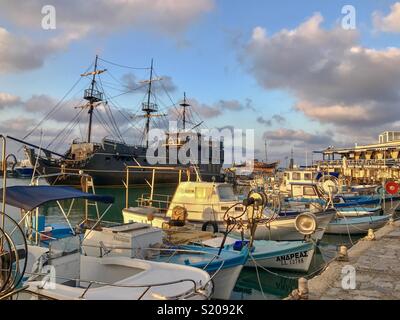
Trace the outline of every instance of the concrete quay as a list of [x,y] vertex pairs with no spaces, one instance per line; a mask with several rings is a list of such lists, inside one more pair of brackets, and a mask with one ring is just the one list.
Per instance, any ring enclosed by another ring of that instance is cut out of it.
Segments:
[[[400,300],[400,222],[398,221],[391,225],[387,225],[375,233],[376,239],[372,241],[362,240],[348,250],[348,261],[334,261],[326,268],[324,272],[308,281],[308,299],[313,300]],[[354,273],[355,269],[355,277],[350,278]]]

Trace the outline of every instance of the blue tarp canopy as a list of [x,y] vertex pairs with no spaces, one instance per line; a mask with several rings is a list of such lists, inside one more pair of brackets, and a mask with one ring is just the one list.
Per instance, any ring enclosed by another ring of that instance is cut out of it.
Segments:
[[[86,193],[74,188],[65,186],[14,186],[6,188],[6,204],[23,209],[27,211],[30,211],[46,203],[59,200],[82,199],[109,204],[114,203],[114,197],[105,195],[97,195]],[[2,192],[3,188],[0,191],[0,201],[3,201]]]

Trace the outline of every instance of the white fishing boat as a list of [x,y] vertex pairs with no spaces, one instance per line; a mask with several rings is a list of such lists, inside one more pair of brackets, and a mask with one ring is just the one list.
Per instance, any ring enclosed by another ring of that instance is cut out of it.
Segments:
[[368,230],[371,229],[376,230],[382,227],[388,223],[392,215],[384,215],[382,216],[368,216],[364,217],[344,218],[338,218],[333,220],[328,226],[326,230],[326,234],[352,234],[350,235],[364,234],[368,233]]
[[290,241],[302,241],[304,237],[296,228],[296,217],[303,213],[308,213],[315,218],[316,224],[315,232],[313,233],[312,238],[316,241],[321,240],[328,225],[336,215],[336,210],[330,209],[323,211],[311,213],[308,209],[304,208],[300,210],[285,211],[281,211],[278,213],[266,211],[265,212],[267,218],[263,224],[255,231],[255,239],[260,240]]
[[348,218],[355,217],[361,217],[379,215],[383,213],[383,208],[379,205],[371,208],[369,207],[360,206],[348,207],[342,207],[336,208],[337,210],[337,216],[340,217],[344,217]]
[[208,272],[212,278],[214,286],[214,292],[212,297],[216,299],[228,300],[230,296],[242,269],[248,258],[248,251],[246,247],[239,250],[219,250],[215,248],[204,248],[192,245],[174,245],[170,246],[165,244],[163,231],[158,228],[152,227],[148,224],[135,223],[131,223],[97,230],[87,230],[82,246],[85,255],[95,257],[117,257],[122,256],[132,258],[139,257],[148,261],[166,262],[180,265],[196,267]]
[[[98,258],[77,254],[73,256],[63,256],[55,257],[50,249],[28,246],[29,258],[28,265],[32,264],[31,275],[24,283],[27,287],[26,292],[48,299],[65,300],[189,300],[208,299],[211,292],[210,277],[202,270],[185,266],[168,263],[160,263],[123,257]],[[43,269],[54,270],[55,279],[53,279],[47,275],[39,273]],[[68,260],[68,276],[61,270],[60,265],[66,266]],[[29,261],[30,257],[34,259]]]
[[[240,202],[233,189],[232,185],[227,183],[220,183],[196,181],[188,181],[179,183],[173,196],[156,194],[152,192],[149,194],[144,194],[137,200],[138,206],[131,206],[127,205],[122,212],[125,223],[133,222],[148,223],[155,227],[162,228],[164,224],[169,223],[179,225],[179,221],[185,216],[188,223],[194,225],[199,229],[206,231],[210,230],[216,233],[225,229],[225,224],[224,217],[228,209],[236,205],[235,212],[235,216],[241,216],[246,219],[243,215],[245,210],[245,206],[238,204]],[[151,190],[155,188],[153,183]]]
[[[122,212],[125,223],[135,222],[152,224],[150,225],[161,228],[166,225],[175,226],[180,226],[185,223],[191,224],[195,227],[204,231],[212,231],[216,233],[226,229],[226,213],[230,210],[230,217],[243,220],[245,237],[250,237],[250,231],[247,223],[249,214],[246,210],[246,206],[241,202],[235,194],[232,185],[227,183],[201,182],[180,182],[173,196],[157,194],[153,193],[156,168],[153,168],[153,180],[150,185],[152,193],[143,195],[137,200],[138,206],[130,206],[128,200]],[[276,216],[271,217],[266,216],[263,223],[258,224],[254,234],[254,240],[303,240],[303,236],[295,228],[295,217],[291,216],[284,217]],[[333,209],[315,213],[318,225],[314,236],[317,241],[321,239],[327,225],[333,218],[336,213]],[[233,231],[240,234],[242,229]],[[129,194],[129,182],[126,187]]]

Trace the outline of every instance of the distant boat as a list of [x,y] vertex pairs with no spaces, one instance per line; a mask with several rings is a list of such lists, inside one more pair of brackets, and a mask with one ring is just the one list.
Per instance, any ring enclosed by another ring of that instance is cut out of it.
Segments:
[[250,181],[252,181],[255,177],[264,176],[270,176],[274,175],[280,162],[263,162],[256,160],[252,161],[248,161],[242,164],[236,164],[229,168],[225,169],[225,171],[228,176],[234,175],[236,182],[240,185],[248,185]]
[[29,159],[24,159],[26,160],[22,160],[18,165],[14,167],[13,172],[14,170],[14,176],[18,178],[31,178],[34,172],[34,169]]

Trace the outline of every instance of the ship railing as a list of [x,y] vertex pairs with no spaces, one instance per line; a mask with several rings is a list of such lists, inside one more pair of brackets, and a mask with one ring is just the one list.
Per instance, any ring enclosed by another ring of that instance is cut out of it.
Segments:
[[197,182],[201,181],[201,177],[198,170],[196,169],[192,172],[193,168],[183,167],[160,167],[144,166],[138,165],[136,166],[126,166],[126,178],[124,182],[125,190],[125,208],[129,208],[129,197],[130,179],[130,175],[135,173],[135,171],[144,172],[148,172],[151,176],[151,180],[145,180],[150,189],[150,199],[153,199],[154,194],[156,177],[157,173],[164,172],[168,172],[177,175],[177,184],[180,184],[182,181],[185,174],[188,181],[192,181],[191,177],[194,176]]
[[[350,167],[355,166],[399,166],[400,164],[400,159],[369,159],[371,160],[362,159],[360,160],[347,160],[346,159],[345,164]],[[316,160],[315,165],[324,166],[343,166],[344,162],[343,160],[326,160],[324,161],[317,161]]]
[[151,207],[156,208],[161,212],[166,212],[168,209],[170,205],[172,199],[171,195],[156,194],[150,195],[152,194],[142,194],[136,201],[140,207]]
[[[223,267],[225,262],[223,258],[218,254],[201,250],[201,247],[199,245],[199,250],[194,250],[172,247],[170,248],[166,247],[162,248],[158,247],[149,247],[141,248],[141,252],[153,252],[158,255],[164,256],[167,258],[166,263],[173,263],[172,258],[180,254],[191,254],[201,256],[199,255],[205,256],[209,259],[205,265],[205,266],[201,269],[205,271],[211,264],[215,262],[220,264],[217,271],[214,274],[218,273]],[[83,244],[82,247],[95,248],[100,249],[101,254],[103,251],[105,252],[104,256],[102,253],[101,258],[109,254],[114,250],[124,251],[125,250],[130,252],[132,249],[131,247],[117,246],[101,246],[89,244]],[[147,256],[143,255],[136,258],[141,258],[145,260],[152,260]]]
[[[182,283],[192,283],[192,288],[183,293],[179,295],[173,296],[163,296],[155,294],[152,296],[157,296],[161,299],[166,300],[171,300],[186,299],[194,295],[202,295],[207,298],[205,294],[201,291],[205,290],[209,283],[209,282],[199,287],[195,280],[191,279],[183,279],[172,281],[148,284],[132,285],[125,285],[105,282],[92,280],[81,279],[79,278],[77,279],[62,277],[55,275],[55,280],[69,281],[79,283],[86,283],[88,284],[81,295],[80,294],[79,299],[85,299],[86,295],[93,285],[100,286],[107,286],[116,288],[127,289],[137,289],[144,288],[144,290],[138,298],[137,300],[142,300],[149,290],[155,287],[169,286]],[[24,287],[24,288],[16,293],[27,292],[33,295],[49,299],[54,300],[54,298],[48,295],[42,293],[36,292],[29,288]],[[44,277],[43,283],[39,289],[44,288],[48,281],[50,281],[47,274],[42,273],[38,273],[26,272],[27,275],[38,277]]]

